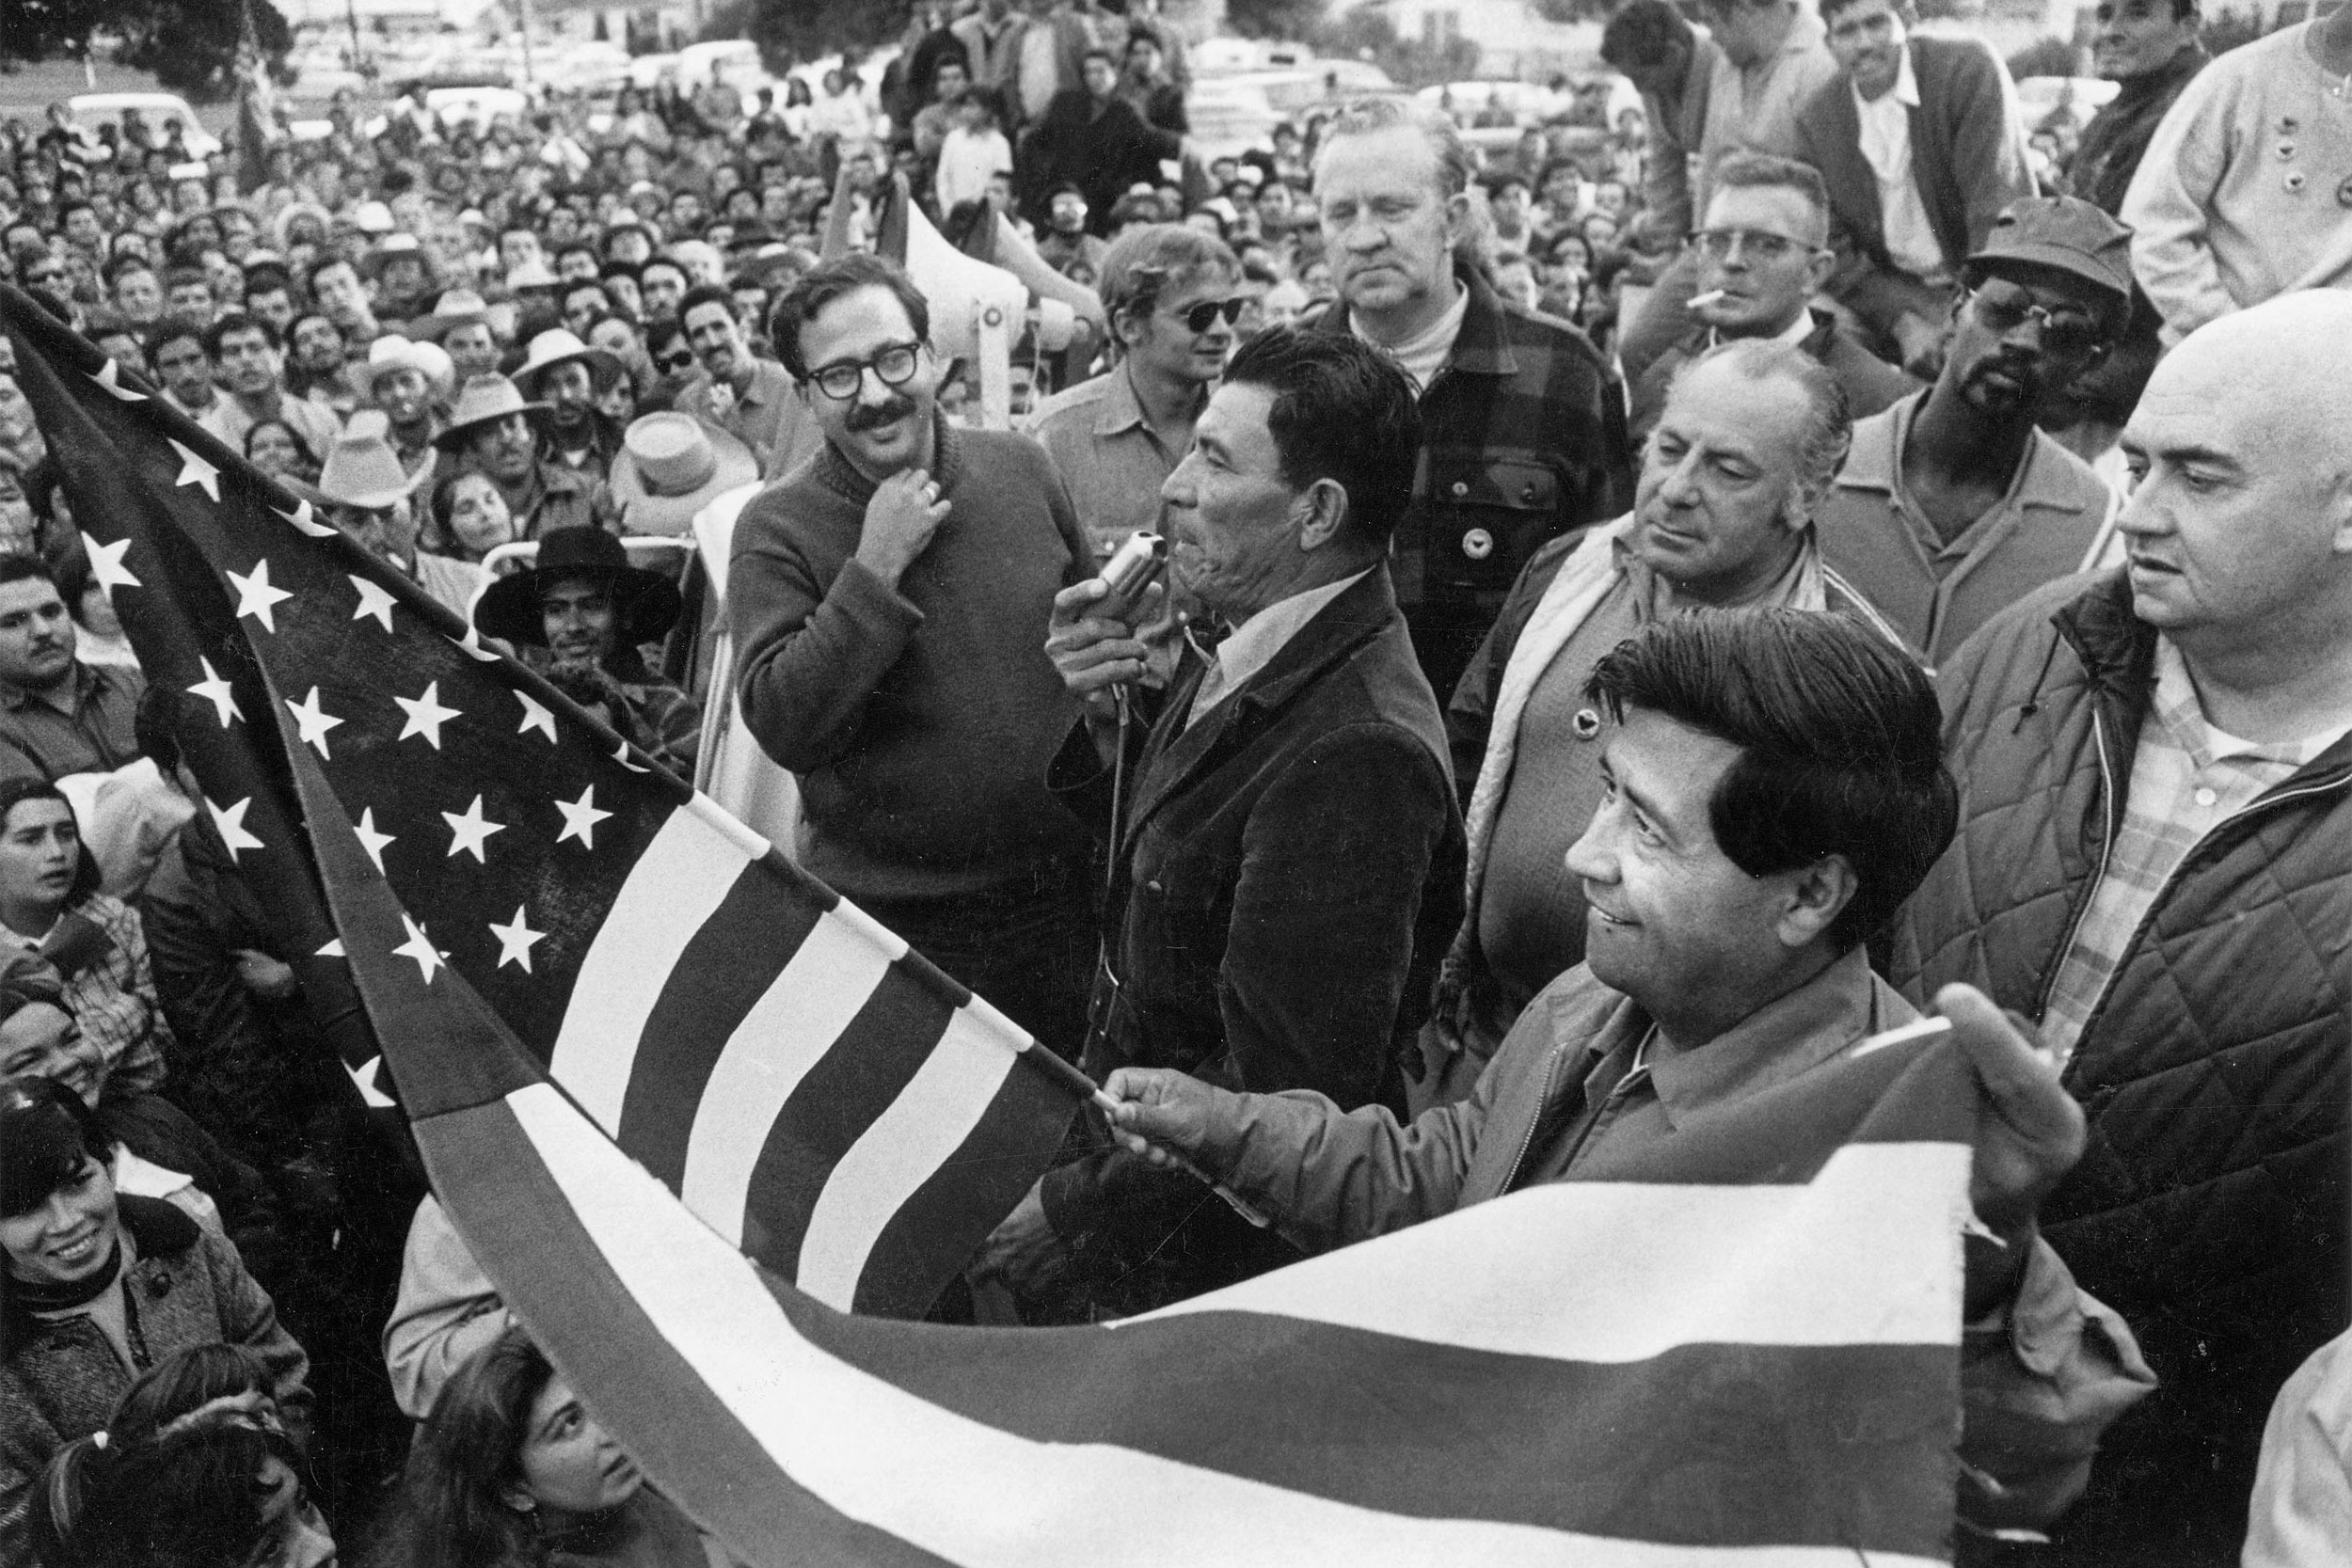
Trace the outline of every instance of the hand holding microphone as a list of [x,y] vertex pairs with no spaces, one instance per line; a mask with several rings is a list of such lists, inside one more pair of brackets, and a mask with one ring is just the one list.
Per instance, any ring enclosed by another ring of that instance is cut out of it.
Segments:
[[1096,578],[1070,586],[1057,594],[1045,649],[1068,689],[1080,699],[1090,720],[1108,726],[1118,719],[1115,689],[1142,677],[1148,665],[1149,650],[1136,631],[1155,611],[1163,592],[1168,554],[1165,539],[1156,534],[1138,531],[1120,546]]

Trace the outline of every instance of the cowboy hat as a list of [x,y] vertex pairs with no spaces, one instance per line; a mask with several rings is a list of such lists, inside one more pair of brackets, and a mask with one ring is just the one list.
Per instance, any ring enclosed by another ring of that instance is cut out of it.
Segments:
[[396,334],[388,334],[373,341],[364,360],[345,365],[343,374],[347,385],[363,400],[373,401],[375,385],[381,376],[396,369],[414,369],[425,377],[432,399],[445,402],[454,383],[454,366],[447,353],[435,343],[415,341]]
[[453,331],[462,325],[489,320],[489,308],[479,293],[469,289],[453,288],[440,294],[432,313],[408,322],[409,331],[418,339],[438,344]]
[[596,382],[606,384],[624,370],[621,360],[607,350],[584,343],[577,335],[565,328],[554,328],[536,334],[530,342],[525,362],[512,372],[512,380],[527,397],[539,396],[539,375],[555,365],[578,360],[588,364]]
[[666,576],[630,565],[620,539],[592,525],[556,528],[541,536],[532,566],[498,578],[479,597],[473,610],[474,626],[485,636],[499,638],[518,645],[545,645],[547,639],[539,601],[542,588],[560,578],[583,576],[610,582],[616,616],[616,646],[625,647],[658,640],[675,626],[683,607],[678,588]]
[[452,411],[449,425],[433,438],[437,448],[453,452],[465,446],[479,428],[518,412],[541,420],[550,412],[548,404],[525,400],[512,380],[502,375],[492,373],[471,377],[464,386]]
[[387,203],[372,199],[359,202],[351,213],[351,223],[359,232],[374,235],[389,235],[397,226],[397,221]]
[[759,479],[756,455],[736,436],[680,412],[657,412],[639,419],[628,427],[611,469],[610,483],[627,534],[683,535],[703,507],[721,493]]
[[426,253],[420,240],[413,233],[396,232],[386,235],[358,259],[356,269],[363,277],[372,279],[379,276],[384,268],[393,261],[405,258],[414,260],[421,265],[428,265]]
[[433,473],[433,465],[421,463],[414,475],[406,472],[389,443],[381,418],[372,420],[356,417],[331,446],[318,481],[308,488],[310,498],[331,504],[382,511],[412,494]]
[[506,274],[505,284],[510,293],[532,289],[552,289],[559,286],[560,278],[537,257],[529,257]]

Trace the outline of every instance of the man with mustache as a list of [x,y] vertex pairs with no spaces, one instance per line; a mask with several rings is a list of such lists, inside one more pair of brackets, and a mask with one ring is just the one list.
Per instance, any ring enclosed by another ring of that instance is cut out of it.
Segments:
[[1986,620],[2035,588],[2093,563],[2116,499],[2090,467],[2036,427],[2035,416],[2048,394],[2097,365],[2125,326],[2133,288],[2128,230],[2087,201],[2063,197],[2027,198],[2006,209],[1963,271],[1963,293],[1949,308],[1949,354],[1933,386],[1855,425],[1851,453],[1817,518],[1824,559],[1895,623],[1934,668]]
[[434,444],[460,463],[487,476],[498,486],[514,520],[516,539],[532,540],[560,527],[603,526],[612,509],[609,495],[598,483],[559,463],[543,459],[541,446],[549,409],[546,403],[527,402],[512,381],[501,375],[473,377],[463,388],[446,428],[434,437]]
[[1796,118],[1797,156],[1820,169],[1829,189],[1839,263],[1828,290],[1871,331],[1878,349],[1918,375],[1932,375],[1938,365],[1941,323],[1954,281],[2002,210],[2035,190],[2025,158],[2025,131],[1998,57],[1979,39],[1914,36],[1918,21],[1910,0],[1824,0],[1820,9],[1841,73],[1815,93]]
[[47,565],[34,555],[0,558],[0,779],[34,775],[52,781],[69,774],[111,771],[139,755],[134,722],[145,682],[135,669],[85,665],[75,659],[76,629]]
[[1088,832],[1046,788],[1046,771],[1076,712],[1041,644],[1057,591],[1093,576],[1094,556],[1049,456],[1025,435],[956,428],[936,412],[943,364],[929,344],[929,303],[898,268],[869,254],[852,253],[811,270],[776,302],[770,333],[822,439],[815,455],[748,503],[736,527],[727,602],[740,651],[738,692],[745,723],[769,756],[799,777],[804,813],[803,863],[1054,1050],[1077,1053],[1094,951]]
[[719,284],[704,284],[688,291],[679,305],[679,320],[702,372],[678,393],[673,407],[725,430],[748,446],[760,458],[762,477],[774,478],[791,470],[815,452],[825,437],[822,420],[811,417],[811,404],[794,393],[792,379],[777,362],[754,356],[736,317],[733,293]]

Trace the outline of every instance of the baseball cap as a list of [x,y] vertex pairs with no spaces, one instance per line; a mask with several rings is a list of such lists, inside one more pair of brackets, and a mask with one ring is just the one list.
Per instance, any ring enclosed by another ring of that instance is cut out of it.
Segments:
[[2035,265],[2062,271],[2129,301],[2134,290],[2130,245],[2131,230],[2089,201],[2069,196],[2025,198],[2009,205],[1996,218],[1983,245],[1967,259],[1966,271],[1973,279],[2005,262]]

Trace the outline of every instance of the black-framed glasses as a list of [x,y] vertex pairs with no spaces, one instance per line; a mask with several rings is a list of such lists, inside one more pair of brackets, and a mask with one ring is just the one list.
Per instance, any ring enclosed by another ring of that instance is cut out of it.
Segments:
[[919,343],[891,344],[868,360],[835,363],[811,372],[811,379],[826,396],[835,401],[848,401],[857,396],[866,371],[870,368],[885,388],[903,386],[913,378],[919,364]]
[[2042,306],[2012,284],[2002,284],[1998,292],[1989,283],[1970,292],[1972,306],[1979,323],[2003,337],[2030,320],[2040,325],[2042,346],[2049,352],[2063,357],[2080,357],[2104,347],[2104,337],[2098,323],[2085,312],[2065,308],[2052,309]]
[[1768,231],[1745,229],[1726,228],[1697,230],[1692,236],[1692,242],[1711,259],[1719,261],[1728,259],[1736,249],[1750,259],[1769,263],[1777,261],[1799,250],[1809,252],[1814,248],[1791,238]]
[[1248,302],[1246,297],[1236,296],[1220,301],[1207,300],[1199,302],[1180,313],[1179,318],[1189,332],[1195,335],[1204,334],[1220,316],[1230,325],[1236,323]]
[[668,355],[657,357],[656,362],[659,367],[665,370],[677,371],[688,369],[694,363],[694,356],[690,349],[679,349]]

